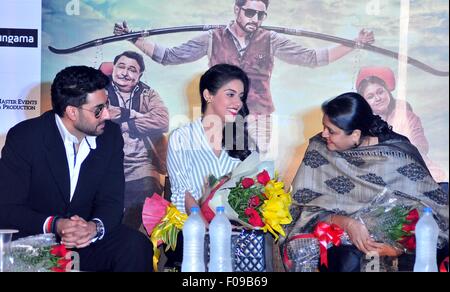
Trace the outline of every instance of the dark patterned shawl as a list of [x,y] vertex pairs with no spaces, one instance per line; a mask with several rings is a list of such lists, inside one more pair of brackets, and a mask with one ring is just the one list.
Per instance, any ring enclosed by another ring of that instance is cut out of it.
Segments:
[[299,219],[289,227],[289,237],[299,233],[310,233],[318,222],[323,220],[331,214],[337,214],[351,216],[362,209],[367,208],[375,197],[381,194],[386,194],[396,198],[396,202],[406,205],[414,205],[427,206],[433,209],[434,216],[440,228],[440,245],[448,240],[449,217],[448,196],[433,179],[430,175],[417,149],[407,141],[396,139],[391,139],[373,146],[361,147],[341,152],[328,150],[325,142],[319,134],[311,139],[303,161],[293,182],[293,198],[300,206],[299,210],[292,210],[293,216],[299,215]]

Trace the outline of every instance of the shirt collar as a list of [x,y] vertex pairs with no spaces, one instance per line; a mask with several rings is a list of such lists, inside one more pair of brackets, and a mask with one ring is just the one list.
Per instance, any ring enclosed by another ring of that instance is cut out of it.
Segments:
[[[82,142],[83,141],[79,141],[77,137],[71,134],[67,129],[61,119],[57,114],[55,114],[56,124],[60,134],[65,144],[67,143],[74,144],[78,144]],[[90,149],[96,149],[96,136],[86,136],[85,138],[88,145]]]
[[[140,80],[133,89],[132,91],[132,95],[131,93],[130,98],[134,96],[134,95],[140,88]],[[120,92],[119,88],[118,87],[112,79],[112,76],[111,79],[111,83],[113,87],[116,92]]]

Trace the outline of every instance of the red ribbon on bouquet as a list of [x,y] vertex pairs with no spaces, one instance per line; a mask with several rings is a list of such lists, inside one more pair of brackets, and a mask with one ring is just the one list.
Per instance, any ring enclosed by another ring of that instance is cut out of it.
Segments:
[[319,222],[316,227],[314,231],[314,235],[319,241],[320,247],[321,263],[328,267],[327,248],[329,243],[331,243],[335,246],[339,246],[341,243],[341,237],[344,232],[339,226],[335,224],[331,224],[324,222]]
[[447,256],[442,262],[440,265],[440,272],[448,272],[448,270],[446,266],[447,265],[448,267],[449,261],[449,257]]
[[229,179],[229,177],[222,177],[219,182],[217,182],[215,186],[210,192],[210,193],[204,202],[203,201],[200,208],[204,218],[209,222],[211,222],[215,215],[215,213],[209,206],[209,201],[213,198],[215,194],[223,184],[225,184]]
[[[341,243],[341,237],[345,231],[335,224],[329,224],[325,222],[319,222],[316,226],[315,231],[311,234],[299,234],[290,238],[289,238],[288,242],[296,239],[315,238],[319,241],[320,249],[320,253],[321,263],[327,267],[328,267],[327,249],[329,242],[338,247]],[[284,249],[283,256],[283,260],[286,266],[290,268],[292,267],[292,260],[289,259],[287,252],[287,244],[285,244]]]

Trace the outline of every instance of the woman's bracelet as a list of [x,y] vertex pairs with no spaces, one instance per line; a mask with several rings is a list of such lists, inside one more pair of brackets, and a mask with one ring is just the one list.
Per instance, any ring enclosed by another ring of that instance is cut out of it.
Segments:
[[[341,227],[345,230],[343,231],[347,231],[353,224],[354,226],[355,221],[356,220],[354,220],[350,218],[349,218],[347,223],[343,226]],[[335,217],[337,215],[333,214],[331,215],[330,216],[329,223],[330,225],[335,224],[337,223],[334,223]]]

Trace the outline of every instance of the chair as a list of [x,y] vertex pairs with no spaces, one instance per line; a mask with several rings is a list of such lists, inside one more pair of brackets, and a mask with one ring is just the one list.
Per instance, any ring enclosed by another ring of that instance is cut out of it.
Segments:
[[171,194],[172,196],[171,189],[170,180],[168,176],[165,176],[164,181],[163,191],[163,195],[164,199],[168,200],[169,202],[171,199]]
[[104,62],[100,64],[99,69],[103,73],[108,76],[112,75],[113,70],[114,66],[113,62]]

